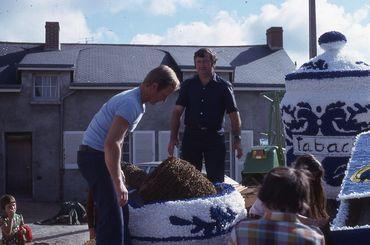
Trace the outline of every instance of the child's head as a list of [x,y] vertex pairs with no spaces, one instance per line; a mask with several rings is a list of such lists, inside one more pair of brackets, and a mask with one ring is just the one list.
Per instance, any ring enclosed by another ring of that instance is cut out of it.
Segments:
[[5,194],[7,195],[3,195],[0,200],[1,208],[1,210],[6,212],[7,213],[11,210],[16,210],[16,202],[15,198],[11,195]]
[[328,214],[326,212],[326,199],[324,190],[322,184],[322,179],[324,175],[324,169],[319,161],[312,155],[306,154],[297,158],[294,168],[298,170],[307,170],[310,174],[309,178],[310,184],[310,210],[308,215],[312,218],[316,218],[319,219],[328,217]]
[[269,171],[264,178],[262,186],[259,192],[258,197],[268,209],[282,212],[299,213],[303,212],[306,208],[308,203],[309,197],[309,183],[308,178],[306,174],[307,171],[301,171],[291,168],[282,167],[278,167]]
[[294,168],[297,169],[303,169],[309,171],[314,179],[320,179],[320,181],[324,174],[324,170],[321,164],[314,156],[309,154],[304,154],[306,155],[299,156],[296,161]]

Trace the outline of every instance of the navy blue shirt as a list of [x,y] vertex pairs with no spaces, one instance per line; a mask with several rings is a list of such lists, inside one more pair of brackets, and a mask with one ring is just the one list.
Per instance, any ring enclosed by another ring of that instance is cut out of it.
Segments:
[[179,91],[179,95],[176,104],[185,107],[185,125],[187,128],[194,129],[206,128],[210,130],[221,130],[223,127],[223,120],[225,112],[230,113],[238,110],[236,104],[231,83],[227,81],[215,74],[206,86],[203,86],[197,74],[194,77],[183,82]]

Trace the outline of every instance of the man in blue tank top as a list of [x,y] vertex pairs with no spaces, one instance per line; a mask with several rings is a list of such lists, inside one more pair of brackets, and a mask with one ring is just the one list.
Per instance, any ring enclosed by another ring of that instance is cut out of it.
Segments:
[[93,118],[84,134],[82,144],[78,153],[78,163],[79,169],[83,177],[87,180],[89,187],[92,191],[98,215],[98,221],[96,227],[96,240],[97,244],[124,244],[124,216],[122,208],[128,201],[128,194],[121,171],[121,148],[124,138],[130,130],[131,133],[140,121],[145,110],[145,103],[149,103],[154,104],[160,101],[165,101],[170,94],[177,89],[179,85],[179,81],[174,71],[167,66],[162,65],[149,72],[144,80],[139,87],[119,93],[106,102]]

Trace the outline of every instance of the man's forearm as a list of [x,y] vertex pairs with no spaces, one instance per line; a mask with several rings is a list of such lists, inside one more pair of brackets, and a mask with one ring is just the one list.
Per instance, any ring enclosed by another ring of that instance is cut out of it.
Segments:
[[117,141],[116,143],[108,144],[106,145],[104,150],[105,152],[105,162],[111,177],[114,183],[117,183],[117,181],[123,181],[121,173],[120,161],[121,155],[121,149],[120,145]]
[[172,140],[176,140],[178,139],[178,135],[180,124],[181,113],[175,110],[174,110],[171,117],[171,132],[170,139]]
[[233,136],[240,136],[241,134],[241,121],[240,117],[239,112],[236,111],[229,114],[231,125],[231,131]]

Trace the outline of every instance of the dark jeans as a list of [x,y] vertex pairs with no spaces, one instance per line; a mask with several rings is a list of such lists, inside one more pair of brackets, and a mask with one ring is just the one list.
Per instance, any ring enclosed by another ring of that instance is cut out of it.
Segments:
[[115,245],[129,244],[128,225],[125,225],[124,219],[128,219],[128,207],[123,208],[119,206],[114,186],[105,163],[104,154],[103,152],[96,152],[78,151],[78,155],[77,160],[80,172],[87,181],[89,186],[93,193],[94,202],[98,213],[98,218],[95,229],[96,229],[96,245],[110,244]]
[[226,154],[225,139],[223,133],[218,133],[217,131],[197,130],[193,130],[185,129],[181,147],[182,153],[181,158],[189,162],[195,166],[200,172],[202,168],[203,157],[204,158],[207,175],[207,177],[210,181],[214,183],[219,182],[223,182],[224,180],[225,158]]

